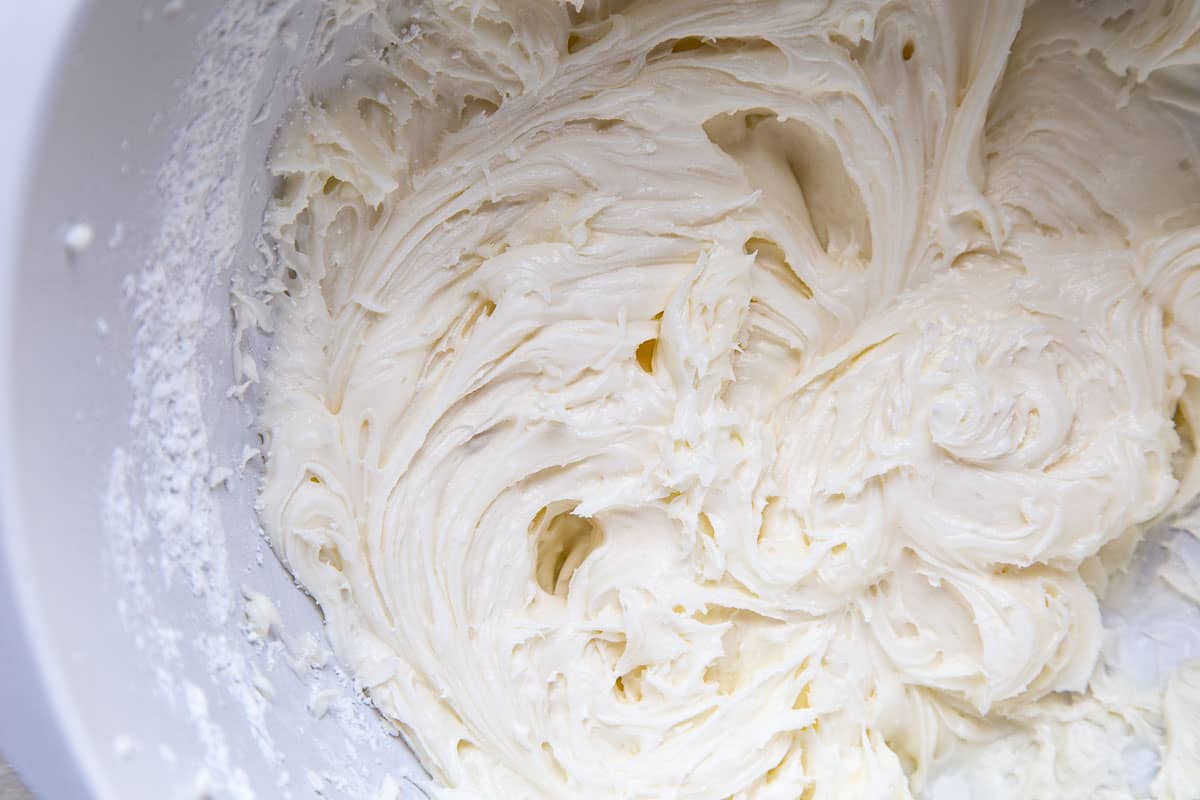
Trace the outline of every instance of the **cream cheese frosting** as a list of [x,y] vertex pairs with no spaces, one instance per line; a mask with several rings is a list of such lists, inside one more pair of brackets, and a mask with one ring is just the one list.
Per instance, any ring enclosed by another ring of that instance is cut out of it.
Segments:
[[[1187,2],[783,2],[779,0],[433,0],[341,10],[367,30],[339,88],[298,105],[270,161],[280,185],[267,222],[280,262],[263,417],[269,440],[261,516],[277,553],[321,606],[335,653],[382,714],[397,724],[446,798],[901,798],[924,793],[939,764],[964,747],[1002,743],[1022,759],[1045,758],[1046,736],[1085,717],[1138,728],[1163,749],[1154,796],[1185,799],[1199,787],[1196,665],[1182,668],[1148,709],[1121,708],[1093,686],[1104,636],[1099,601],[1149,528],[1191,503],[1200,487],[1194,422],[1200,414],[1200,6]],[[1137,790],[1118,774],[1096,790],[1131,797]],[[1020,796],[1067,796],[1025,785]]]

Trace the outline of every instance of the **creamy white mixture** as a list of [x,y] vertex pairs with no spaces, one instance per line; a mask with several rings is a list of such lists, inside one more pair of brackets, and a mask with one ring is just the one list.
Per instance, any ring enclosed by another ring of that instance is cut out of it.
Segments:
[[972,747],[989,748],[999,797],[1124,797],[1140,792],[1120,764],[1125,734],[1162,750],[1153,794],[1188,799],[1200,794],[1200,667],[1188,664],[1148,701],[1121,703],[1099,656],[1103,635],[1098,601],[1146,532],[1197,496],[1196,421],[1200,421],[1200,78],[1200,5],[1189,2],[978,2],[742,0],[436,0],[362,9],[370,35],[338,90],[298,107],[272,158],[281,185],[268,222],[282,262],[264,415],[270,435],[262,514],[277,551],[322,607],[335,651],[379,710],[400,727],[448,798],[899,798],[926,791],[940,764]]

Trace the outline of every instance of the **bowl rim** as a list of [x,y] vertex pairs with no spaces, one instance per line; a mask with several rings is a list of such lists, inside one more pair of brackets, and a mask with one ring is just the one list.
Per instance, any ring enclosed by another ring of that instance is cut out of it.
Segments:
[[35,3],[19,3],[9,10],[5,25],[0,26],[0,75],[5,76],[6,120],[0,127],[0,163],[8,166],[12,180],[0,182],[0,324],[5,335],[0,339],[0,644],[0,709],[0,751],[21,778],[39,797],[95,797],[96,788],[89,780],[71,710],[65,706],[61,685],[41,634],[37,602],[29,582],[23,577],[26,560],[20,498],[15,491],[12,476],[16,474],[9,434],[19,422],[13,415],[11,388],[12,305],[27,200],[47,110],[62,71],[60,56],[80,21],[83,0],[45,0]]

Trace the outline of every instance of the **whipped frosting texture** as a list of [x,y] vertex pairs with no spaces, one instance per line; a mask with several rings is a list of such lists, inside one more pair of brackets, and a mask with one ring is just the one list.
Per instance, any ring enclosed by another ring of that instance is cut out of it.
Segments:
[[[360,9],[365,46],[336,90],[299,104],[270,162],[280,186],[267,223],[282,265],[273,300],[274,347],[264,392],[269,454],[261,511],[275,549],[321,606],[335,651],[377,708],[403,731],[446,798],[898,798],[925,792],[940,762],[963,748],[1025,736],[1093,712],[1109,721],[1136,715],[1097,701],[1091,688],[1104,638],[1099,602],[1146,532],[1197,497],[1200,369],[1200,5],[1160,0],[1139,3],[706,0],[433,0]],[[1196,667],[1173,677],[1166,707],[1151,705],[1133,726],[1164,752],[1154,794],[1183,799],[1200,784],[1196,722]],[[1072,796],[1046,785],[1017,787],[1015,796]],[[1119,775],[1094,791],[1135,796]]]

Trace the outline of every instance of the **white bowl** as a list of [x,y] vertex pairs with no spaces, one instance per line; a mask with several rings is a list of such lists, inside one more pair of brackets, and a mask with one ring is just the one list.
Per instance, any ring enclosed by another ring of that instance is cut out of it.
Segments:
[[[232,271],[256,256],[255,241],[269,187],[263,164],[274,131],[296,88],[287,76],[299,72],[321,78],[304,45],[318,20],[306,4],[209,0],[88,3],[15,3],[0,28],[0,65],[9,84],[0,153],[11,177],[0,188],[0,453],[0,749],[39,794],[48,798],[164,798],[202,794],[276,796],[365,796],[382,786],[406,791],[403,774],[417,769],[409,752],[329,665],[322,669],[287,664],[320,631],[319,614],[270,553],[254,517],[255,469],[240,470],[243,448],[254,445],[250,406],[225,398],[232,378],[228,295]],[[248,641],[242,618],[242,585],[273,597],[283,617],[265,644]],[[199,322],[176,321],[198,297],[209,317]],[[186,388],[200,403],[189,411],[178,397],[152,391]],[[197,421],[208,446],[191,449],[177,437],[196,434]],[[174,492],[184,515],[164,522]],[[233,474],[225,484],[207,487],[227,467]],[[186,460],[210,450],[211,464]],[[164,459],[177,486],[162,480]],[[157,277],[169,289],[146,287]]]
[[[9,83],[0,135],[0,163],[8,166],[9,181],[0,182],[0,569],[0,750],[45,798],[298,797],[416,797],[420,771],[409,751],[331,664],[316,654],[323,639],[318,611],[269,551],[254,512],[257,478],[252,404],[230,398],[234,333],[229,300],[231,284],[258,255],[260,221],[271,188],[264,165],[274,132],[298,88],[328,84],[351,29],[339,34],[326,60],[305,45],[322,20],[305,0],[45,0],[11,3],[0,26],[0,73]],[[1148,594],[1115,622],[1130,634],[1119,655],[1157,681],[1178,661],[1200,654],[1200,614],[1193,606],[1169,611]],[[280,614],[262,642],[253,628],[272,621],[266,606],[244,621],[243,586],[272,599]],[[951,782],[942,797],[962,796]]]

